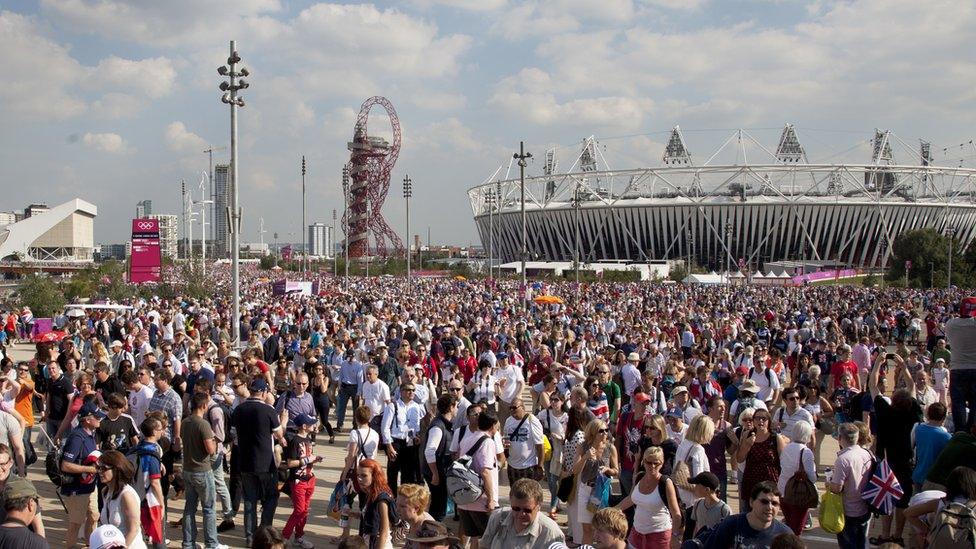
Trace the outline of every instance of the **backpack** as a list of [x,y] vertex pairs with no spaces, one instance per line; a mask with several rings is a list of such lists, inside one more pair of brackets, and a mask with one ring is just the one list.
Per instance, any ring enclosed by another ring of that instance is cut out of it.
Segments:
[[[771,368],[766,368],[765,373],[770,387],[772,387],[773,383],[774,374]],[[751,379],[753,374],[755,371],[755,366],[750,367],[747,379]]]
[[944,506],[939,512],[933,522],[927,538],[928,546],[941,549],[970,548],[976,546],[976,501],[970,501],[966,503],[951,502]]
[[56,446],[54,450],[48,452],[45,458],[45,472],[52,484],[58,487],[71,483],[74,479],[75,475],[68,474],[61,471],[61,463],[64,458],[64,443]]
[[817,508],[819,502],[819,495],[815,484],[809,477],[803,467],[802,461],[803,449],[801,449],[797,471],[789,478],[785,486],[783,497],[783,502],[792,506],[807,509]]
[[236,438],[236,429],[232,429],[231,424],[231,419],[232,411],[230,406],[221,400],[220,402],[215,402],[207,409],[206,416],[207,421],[212,425],[214,424],[212,416],[214,409],[217,409],[222,416],[224,428],[224,441],[221,443],[228,446],[233,443]]
[[149,457],[161,463],[161,457],[154,451],[147,451],[144,449],[140,450],[138,446],[125,454],[130,463],[133,467],[135,474],[132,485],[139,496],[140,501],[145,500],[146,488],[141,475],[142,472],[141,461],[143,457]]
[[738,404],[735,415],[732,419],[732,424],[738,426],[739,424],[739,417],[746,409],[755,409],[757,400],[755,396],[746,397],[740,396],[737,400]]
[[446,474],[446,485],[448,495],[454,500],[456,505],[466,505],[475,502],[484,492],[483,480],[480,474],[474,471],[472,467],[472,457],[480,448],[489,437],[485,434],[465,454],[452,463]]
[[[448,469],[453,459],[448,450],[453,434],[453,428],[451,423],[444,420],[443,416],[437,416],[424,432],[421,448],[426,448],[430,430],[436,426],[440,429],[442,433],[440,442],[435,452],[435,464],[441,476]],[[431,475],[430,465],[423,459],[423,472],[426,479]]]

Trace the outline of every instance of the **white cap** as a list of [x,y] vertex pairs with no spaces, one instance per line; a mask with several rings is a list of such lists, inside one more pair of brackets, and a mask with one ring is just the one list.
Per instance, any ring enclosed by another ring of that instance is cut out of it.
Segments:
[[116,526],[112,525],[104,525],[95,529],[91,534],[89,540],[89,549],[95,549],[126,548],[126,538]]

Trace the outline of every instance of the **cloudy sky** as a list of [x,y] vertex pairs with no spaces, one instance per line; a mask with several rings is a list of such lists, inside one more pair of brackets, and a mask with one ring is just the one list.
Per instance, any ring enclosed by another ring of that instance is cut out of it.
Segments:
[[[97,205],[96,241],[123,242],[138,199],[151,199],[158,213],[180,213],[180,179],[196,186],[208,163],[204,148],[229,145],[229,110],[219,102],[217,66],[226,60],[229,39],[234,39],[253,76],[240,119],[241,189],[246,241],[258,240],[258,218],[284,238],[300,230],[300,156],[308,157],[308,221],[331,221],[332,208],[342,209],[339,175],[360,103],[369,96],[386,95],[397,108],[405,139],[384,213],[401,233],[404,214],[399,184],[406,173],[413,179],[412,226],[418,233],[430,226],[434,241],[459,244],[477,242],[466,190],[484,180],[515,151],[521,138],[540,159],[546,147],[559,146],[561,161],[568,167],[582,137],[597,135],[613,168],[657,165],[669,127],[680,124],[693,152],[713,151],[733,128],[751,128],[772,146],[783,122],[793,122],[813,161],[869,138],[875,127],[889,128],[909,145],[924,136],[946,163],[963,156],[972,165],[973,149],[941,149],[973,139],[976,101],[976,3],[952,1],[565,0],[514,2],[507,0],[422,0],[369,4],[316,3],[294,0],[38,0],[0,0],[0,210],[18,209],[33,201],[56,203],[78,196]],[[381,132],[389,125],[376,110],[369,126]],[[539,160],[528,171],[541,172]]]

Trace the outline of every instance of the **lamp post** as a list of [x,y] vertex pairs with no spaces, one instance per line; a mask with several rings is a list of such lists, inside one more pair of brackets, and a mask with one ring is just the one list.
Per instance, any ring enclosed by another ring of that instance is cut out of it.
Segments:
[[369,228],[372,204],[368,192],[364,194],[366,204],[366,217],[365,250],[365,275],[368,281],[370,274],[370,261],[369,238]]
[[952,270],[953,248],[953,243],[954,237],[956,230],[954,227],[949,227],[947,231],[948,236],[949,240],[949,245],[947,283],[947,288],[952,288]]
[[411,264],[410,233],[410,211],[409,207],[410,199],[412,196],[412,180],[406,174],[403,180],[403,194],[405,199],[406,213],[406,264],[407,282],[409,286],[411,275]]
[[485,197],[489,215],[488,255],[487,253],[488,263],[488,276],[491,281],[493,274],[493,267],[492,262],[494,242],[494,223],[493,214],[495,193],[494,195],[494,190],[489,188]]
[[334,239],[336,234],[336,227],[337,213],[336,209],[332,209],[332,228],[331,232],[332,236],[330,244],[331,249],[331,253],[333,256],[333,277],[338,276],[337,269],[337,259],[338,255],[336,252]]
[[930,271],[930,288],[934,288],[934,262],[929,261]]
[[275,245],[274,262],[274,266],[277,267],[278,265],[278,258],[280,251],[278,244],[278,240],[279,236],[278,232],[274,232],[273,234]]
[[349,171],[348,166],[344,166],[342,170],[342,181],[344,205],[344,252],[345,256],[344,267],[345,272],[344,276],[346,289],[348,290],[349,278],[349,227],[348,202],[349,180]]
[[692,274],[692,255],[693,237],[692,233],[689,229],[686,233],[687,242],[688,250],[687,271],[689,275]]
[[578,180],[574,188],[573,201],[573,207],[575,211],[574,220],[574,252],[573,252],[575,276],[575,281],[577,288],[577,295],[580,291],[579,285],[580,281],[580,209],[581,205],[580,188]]
[[240,227],[241,215],[239,204],[238,176],[239,172],[237,141],[237,108],[245,105],[243,97],[238,97],[238,91],[248,88],[249,84],[244,78],[250,74],[247,68],[239,65],[242,61],[236,50],[236,41],[231,40],[230,45],[230,54],[225,65],[218,67],[218,75],[229,77],[229,81],[222,81],[219,87],[224,93],[220,100],[230,106],[231,132],[231,186],[230,225],[229,230],[232,250],[231,257],[232,293],[232,348],[240,348]]
[[731,245],[731,239],[733,231],[733,225],[731,221],[727,221],[725,226],[726,244],[727,249],[726,252],[726,283],[730,282],[728,279],[730,272],[730,262],[732,250]]
[[[499,227],[499,232],[501,228],[501,220],[500,216],[503,204],[501,181],[496,182],[495,201],[497,210],[496,215]],[[498,279],[501,277],[501,260],[502,254],[501,249],[502,247],[501,236],[499,233],[497,240],[495,247],[500,258],[500,262],[496,270]]]
[[521,212],[521,252],[520,256],[521,264],[521,272],[523,300],[523,308],[528,311],[526,266],[527,246],[526,212],[525,195],[525,180],[524,176],[527,159],[532,157],[531,153],[526,153],[524,149],[524,142],[520,142],[520,152],[514,154],[513,158],[517,160],[520,172]]
[[307,259],[306,234],[307,230],[306,217],[306,189],[305,185],[306,167],[306,160],[303,154],[301,164],[302,186],[302,224],[301,228],[302,242],[302,256],[301,267],[303,275],[307,269]]
[[881,259],[881,269],[882,271],[881,276],[880,287],[883,289],[885,286],[885,275],[886,271],[888,243],[886,239],[883,237],[880,243]]

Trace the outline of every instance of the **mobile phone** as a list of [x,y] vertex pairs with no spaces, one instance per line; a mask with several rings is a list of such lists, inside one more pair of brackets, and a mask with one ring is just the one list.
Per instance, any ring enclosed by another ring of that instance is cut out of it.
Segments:
[[894,360],[896,355],[893,353],[889,353],[886,355],[886,359],[889,360]]

